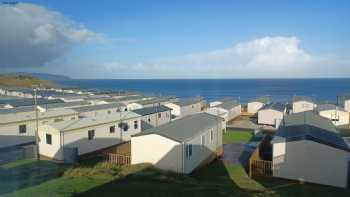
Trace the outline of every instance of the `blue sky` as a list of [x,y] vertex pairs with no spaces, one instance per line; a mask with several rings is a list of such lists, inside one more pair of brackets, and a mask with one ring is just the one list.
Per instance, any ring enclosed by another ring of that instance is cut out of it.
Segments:
[[[11,70],[49,72],[83,78],[236,78],[250,78],[317,77],[343,77],[350,76],[349,62],[350,46],[350,1],[208,1],[112,1],[94,2],[61,0],[57,1],[44,1],[22,1],[42,8],[49,14],[56,11],[65,19],[59,23],[74,23],[70,28],[78,32],[88,31],[94,34],[93,38],[73,40],[64,46],[54,48],[65,48],[57,57],[52,55],[34,66],[8,66],[11,62],[4,66],[5,71]],[[48,23],[56,25],[55,21],[48,21],[35,23],[42,26]],[[28,12],[38,12],[30,9],[24,8]],[[260,73],[256,74],[256,69],[263,69]],[[337,68],[330,73],[329,68]],[[278,65],[273,62],[277,58]],[[293,48],[292,52],[286,49]]]

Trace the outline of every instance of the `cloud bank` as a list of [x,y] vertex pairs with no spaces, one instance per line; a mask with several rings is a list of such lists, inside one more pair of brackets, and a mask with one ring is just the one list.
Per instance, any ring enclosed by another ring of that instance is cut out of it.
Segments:
[[20,3],[15,5],[0,5],[0,68],[8,69],[11,68],[21,68],[40,67],[60,57],[69,51],[76,43],[82,43],[94,40],[98,40],[103,39],[101,35],[91,31],[82,25],[75,22],[65,17],[58,12],[52,11],[44,7],[32,4]]
[[111,62],[103,64],[100,68],[106,70],[110,73],[116,73],[116,77],[121,77],[126,76],[134,78],[142,77],[143,78],[239,78],[267,78],[271,77],[275,78],[296,77],[326,77],[330,76],[341,77],[345,77],[350,74],[349,61],[337,57],[329,58],[316,56],[305,51],[300,45],[301,41],[295,37],[264,37],[249,41],[238,43],[229,48],[215,50],[207,52],[190,54],[176,57],[163,58],[146,63],[127,64],[123,64],[119,62]]

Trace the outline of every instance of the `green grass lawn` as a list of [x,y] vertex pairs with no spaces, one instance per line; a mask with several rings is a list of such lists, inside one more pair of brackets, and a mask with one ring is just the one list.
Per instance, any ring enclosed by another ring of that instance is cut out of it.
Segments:
[[230,130],[228,129],[226,133],[223,134],[223,142],[224,144],[235,143],[243,143],[247,142],[251,139],[253,135],[252,132],[244,131],[234,130]]
[[38,162],[32,159],[31,161],[21,162],[4,166],[0,166],[0,196],[47,196],[51,197],[58,196],[146,196],[244,196],[303,196],[307,197],[312,196],[350,196],[350,190],[341,189],[311,184],[299,184],[295,182],[276,180],[277,179],[270,180],[262,179],[257,181],[249,178],[243,168],[239,165],[225,164],[219,161],[217,161],[203,168],[198,170],[191,175],[179,175],[174,173],[159,171],[148,165],[138,165],[127,167],[121,167],[96,161],[88,162],[74,166],[64,166],[47,161]]

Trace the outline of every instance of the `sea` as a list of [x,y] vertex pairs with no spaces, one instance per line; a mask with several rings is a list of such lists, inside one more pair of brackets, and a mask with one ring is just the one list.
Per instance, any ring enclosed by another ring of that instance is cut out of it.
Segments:
[[180,98],[186,98],[198,96],[202,96],[209,101],[229,97],[238,99],[243,103],[260,96],[270,95],[274,101],[283,102],[287,102],[291,100],[293,96],[308,96],[318,101],[336,101],[337,95],[350,94],[350,78],[328,78],[326,79],[77,79],[57,81],[59,84],[70,87],[77,87],[83,89],[116,90],[135,91],[145,94],[163,96],[176,96]]

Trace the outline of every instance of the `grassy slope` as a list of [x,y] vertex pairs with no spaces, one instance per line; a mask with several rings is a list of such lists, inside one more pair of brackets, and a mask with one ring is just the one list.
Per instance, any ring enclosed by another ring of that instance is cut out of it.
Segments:
[[[350,196],[349,190],[310,184],[299,184],[295,182],[276,180],[262,180],[256,181],[249,178],[241,166],[228,164],[224,164],[218,161],[211,164],[197,171],[190,176],[176,174],[157,170],[147,165],[140,165],[129,167],[119,167],[114,165],[102,163],[87,163],[74,167],[69,167],[63,166],[46,161],[39,162],[32,160],[33,161],[22,162],[4,166],[0,166],[0,195],[7,196],[118,196],[216,196],[303,196],[307,197],[312,196]],[[6,174],[11,175],[6,178]],[[21,180],[27,180],[26,183]]]
[[8,74],[10,75],[0,75],[0,86],[11,87],[16,87],[29,88],[33,86],[34,85],[39,85],[39,84],[44,87],[57,87],[57,85],[52,82],[46,81],[47,80],[42,80],[38,78],[25,75],[14,75]]
[[244,143],[249,141],[252,137],[253,136],[251,132],[245,131],[231,130],[227,130],[227,131],[223,136],[223,142],[224,144],[235,143]]

